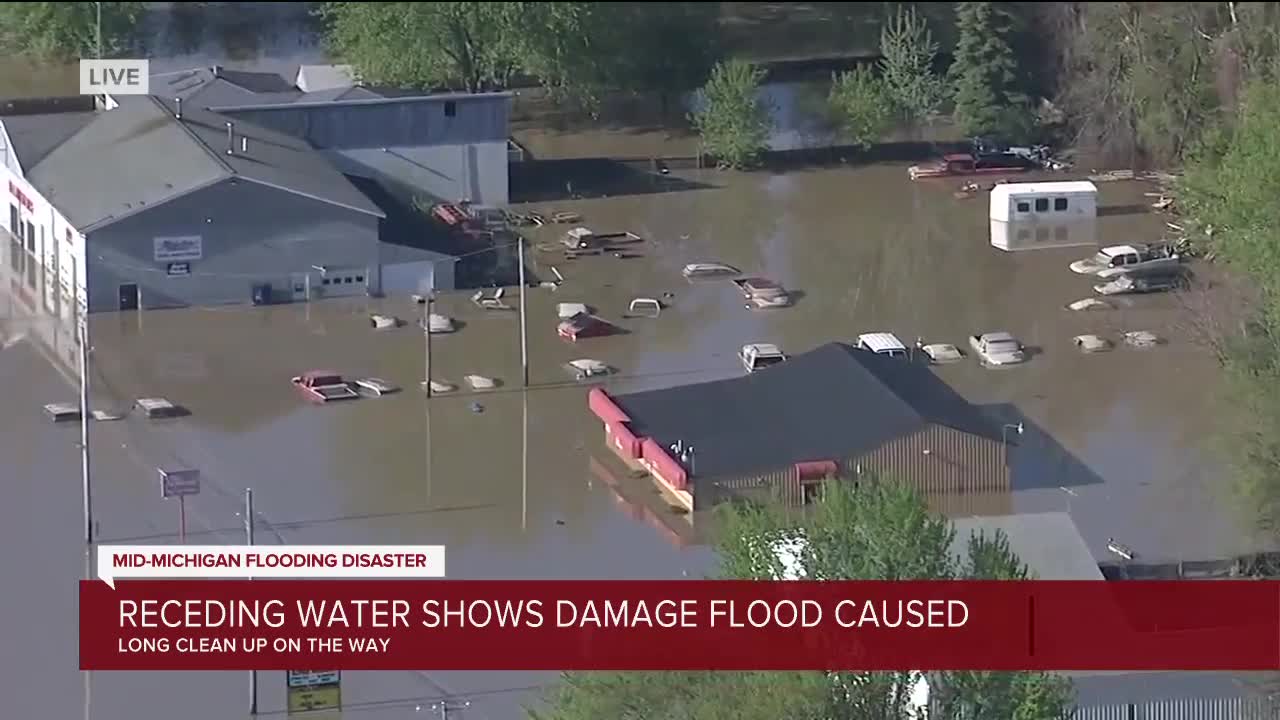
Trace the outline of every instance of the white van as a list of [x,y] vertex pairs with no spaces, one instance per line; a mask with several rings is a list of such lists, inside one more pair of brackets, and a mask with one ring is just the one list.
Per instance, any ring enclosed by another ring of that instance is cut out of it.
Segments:
[[856,348],[892,357],[906,359],[909,355],[906,347],[894,334],[885,332],[865,333],[857,337]]
[[744,368],[749,374],[767,367],[787,361],[787,356],[777,345],[764,343],[751,343],[743,346],[739,354],[740,359]]

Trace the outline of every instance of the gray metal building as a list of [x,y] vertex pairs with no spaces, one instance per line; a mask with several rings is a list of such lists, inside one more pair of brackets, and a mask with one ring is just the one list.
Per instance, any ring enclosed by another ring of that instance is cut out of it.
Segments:
[[80,306],[90,311],[246,302],[256,299],[287,300],[381,292],[379,225],[385,213],[304,140],[186,104],[144,96],[102,99],[94,110],[77,107],[67,112],[7,114],[0,118],[8,154],[4,171],[13,197],[6,229],[54,276],[61,276],[64,292],[78,297]]
[[399,196],[420,201],[469,202],[500,207],[509,203],[508,154],[510,93],[452,94],[386,98],[353,96],[356,87],[333,99],[315,100],[307,94],[286,102],[267,97],[262,102],[211,106],[217,112],[302,138],[324,153],[344,173],[374,180]]

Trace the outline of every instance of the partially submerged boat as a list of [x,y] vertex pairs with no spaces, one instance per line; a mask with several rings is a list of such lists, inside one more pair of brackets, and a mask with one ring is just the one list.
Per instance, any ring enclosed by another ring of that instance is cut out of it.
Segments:
[[719,263],[704,262],[687,264],[682,270],[682,275],[688,279],[724,278],[737,276],[742,273],[739,269],[730,265]]

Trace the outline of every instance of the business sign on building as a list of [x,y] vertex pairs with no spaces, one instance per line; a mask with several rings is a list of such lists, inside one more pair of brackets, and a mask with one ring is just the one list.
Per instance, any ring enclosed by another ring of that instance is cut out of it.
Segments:
[[173,262],[167,264],[167,274],[170,276],[185,276],[190,275],[191,270],[189,262]]
[[287,713],[292,713],[322,710],[341,710],[340,672],[335,670],[320,671],[312,670],[287,671]]
[[115,94],[120,95],[149,95],[149,60],[145,59],[81,59],[79,65],[80,94],[87,95]]
[[154,258],[156,262],[172,263],[198,260],[202,259],[202,236],[183,236],[179,237],[154,237]]

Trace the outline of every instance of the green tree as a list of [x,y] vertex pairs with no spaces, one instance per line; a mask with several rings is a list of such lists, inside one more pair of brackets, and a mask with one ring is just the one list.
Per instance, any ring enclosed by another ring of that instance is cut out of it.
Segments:
[[868,67],[860,66],[851,71],[834,76],[828,99],[829,109],[837,121],[848,143],[865,150],[878,141],[891,129],[895,115],[893,100],[884,82]]
[[[1003,536],[971,538],[968,561],[960,562],[951,555],[955,532],[948,521],[930,514],[918,494],[897,483],[832,481],[826,484],[811,512],[800,517],[772,504],[741,503],[720,508],[717,548],[721,577],[740,579],[777,579],[799,577],[828,580],[989,578],[1014,579],[1028,575]],[[872,718],[876,720],[910,720],[909,692],[922,674],[890,672],[798,673],[753,673],[632,673],[568,674],[562,687],[551,696],[550,711],[535,715],[542,720],[595,720],[606,717],[640,720],[657,717],[684,720]],[[1038,673],[945,673],[929,676],[931,688],[955,712],[974,711],[973,720],[1055,720],[1069,715],[1071,690],[1065,680]]]
[[99,5],[101,12],[101,55],[109,58],[132,45],[138,21],[142,14],[144,2],[8,2],[0,4],[0,49],[7,53],[24,54],[43,60],[64,62],[83,57],[96,57],[99,53]]
[[996,2],[959,2],[956,7],[958,39],[953,62],[949,71],[953,91],[955,119],[965,132],[972,135],[997,135],[1018,141],[1025,140],[1031,129],[1032,109],[1026,89],[1026,77],[1021,70],[1013,48],[1013,40],[1021,28],[1012,3]]
[[327,2],[318,10],[326,25],[326,37],[335,53],[354,65],[361,77],[369,82],[416,88],[453,88],[476,92],[508,87],[514,75],[521,72],[535,75],[550,87],[560,90],[575,88],[587,93],[598,83],[597,64],[591,61],[603,10],[598,3],[466,2],[402,3],[383,2]]
[[696,89],[705,81],[715,64],[722,58],[723,52],[719,29],[720,9],[716,3],[694,2],[631,2],[605,4],[610,7],[610,19],[600,24],[607,26],[612,37],[608,44],[615,49],[606,69],[608,86],[619,91],[656,94],[665,115],[679,94]]
[[882,75],[895,104],[902,112],[906,121],[913,124],[928,124],[936,117],[943,103],[945,92],[942,80],[935,74],[934,65],[939,47],[933,36],[926,19],[911,8],[899,6],[895,14],[882,28],[880,42]]
[[759,90],[765,72],[746,61],[734,59],[716,65],[702,91],[702,104],[692,115],[692,123],[699,133],[704,147],[725,168],[744,168],[756,164],[766,149],[772,124],[772,110],[760,97]]
[[1210,248],[1233,270],[1250,280],[1258,296],[1253,307],[1232,308],[1226,326],[1233,329],[1213,338],[1224,370],[1224,411],[1218,439],[1233,473],[1235,492],[1262,531],[1280,531],[1280,227],[1274,219],[1280,216],[1280,105],[1280,88],[1270,74],[1255,79],[1242,93],[1238,116],[1232,125],[1208,136],[1189,160],[1178,197],[1185,213],[1207,231]]

